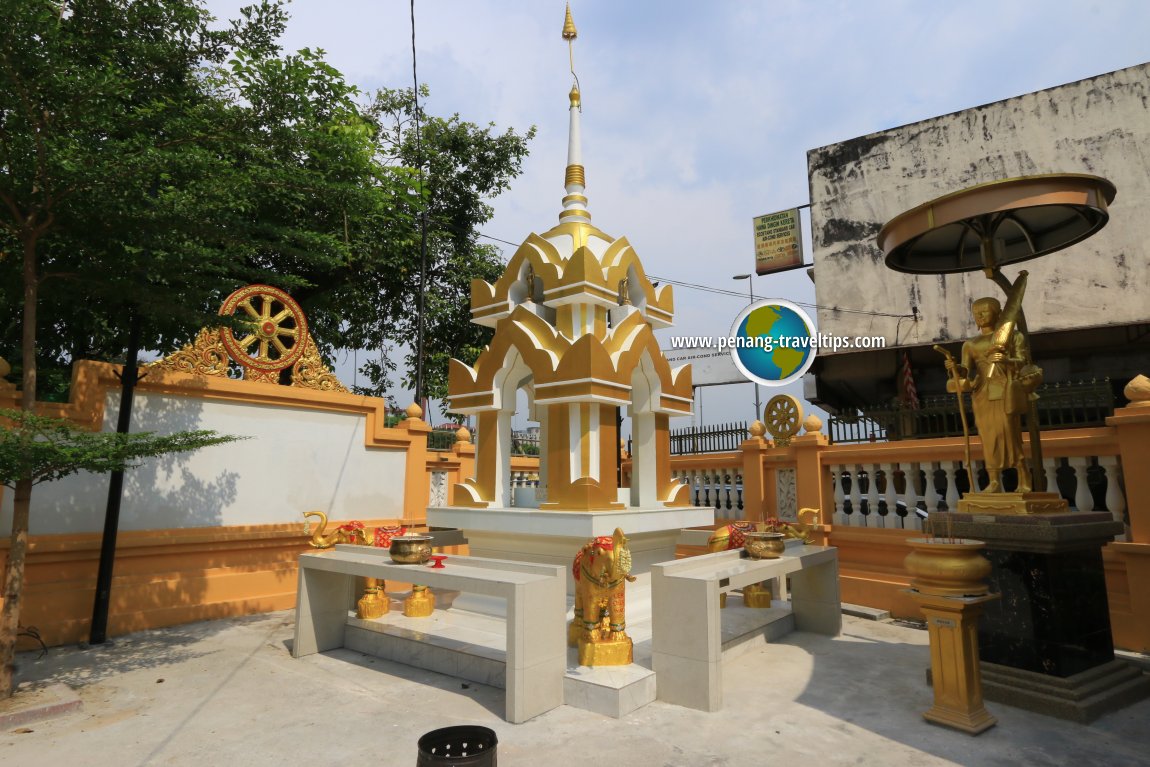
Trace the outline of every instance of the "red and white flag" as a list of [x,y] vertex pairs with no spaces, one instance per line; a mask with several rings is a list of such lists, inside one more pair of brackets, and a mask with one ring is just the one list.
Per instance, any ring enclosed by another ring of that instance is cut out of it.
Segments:
[[920,409],[920,403],[915,384],[908,352],[903,349],[901,360],[901,367],[899,375],[899,384],[900,398],[905,405],[911,409]]

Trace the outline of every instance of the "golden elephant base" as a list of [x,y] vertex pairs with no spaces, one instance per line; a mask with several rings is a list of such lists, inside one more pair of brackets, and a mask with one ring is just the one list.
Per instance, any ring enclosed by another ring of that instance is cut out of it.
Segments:
[[403,602],[404,607],[403,612],[405,616],[414,618],[431,616],[435,607],[435,597],[427,586],[413,585],[412,593]]
[[578,652],[580,665],[592,667],[599,666],[617,666],[630,665],[633,661],[633,644],[631,638],[622,632],[616,632],[615,636],[609,639],[596,641],[583,638],[578,639]]

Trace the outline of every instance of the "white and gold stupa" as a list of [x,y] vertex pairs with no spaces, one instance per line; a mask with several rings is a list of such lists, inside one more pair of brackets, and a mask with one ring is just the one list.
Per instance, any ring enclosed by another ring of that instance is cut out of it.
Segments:
[[[669,417],[690,415],[693,403],[690,366],[671,369],[652,331],[670,326],[673,315],[672,287],[654,287],[627,238],[613,238],[591,224],[580,145],[581,101],[577,78],[569,94],[570,126],[564,197],[558,225],[541,235],[531,233],[513,255],[503,275],[493,284],[472,280],[472,321],[495,329],[493,339],[472,367],[452,359],[449,380],[451,410],[477,416],[476,476],[454,487],[454,507],[429,508],[429,525],[463,529],[475,556],[568,563],[585,540],[622,528],[629,538],[636,568],[673,558],[675,541],[681,528],[713,523],[713,511],[691,506],[687,487],[670,478]],[[531,502],[513,496],[510,482],[511,424],[519,388],[526,391],[531,417],[540,424],[540,484]],[[619,439],[615,408],[626,407],[633,423],[631,488],[618,488]],[[563,36],[570,44],[577,34],[568,9]]]

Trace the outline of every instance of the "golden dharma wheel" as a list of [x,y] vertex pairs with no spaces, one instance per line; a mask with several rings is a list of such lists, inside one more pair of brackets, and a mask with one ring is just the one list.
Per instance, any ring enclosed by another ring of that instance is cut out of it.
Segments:
[[235,332],[227,326],[221,329],[221,340],[231,357],[238,363],[246,367],[263,372],[274,372],[290,367],[303,355],[308,335],[306,317],[298,303],[282,290],[271,286],[255,284],[239,289],[226,298],[219,311],[220,316],[238,315],[249,328]]
[[789,395],[781,394],[770,399],[764,408],[763,419],[767,429],[778,444],[785,444],[798,433],[803,415],[802,405],[798,399]]

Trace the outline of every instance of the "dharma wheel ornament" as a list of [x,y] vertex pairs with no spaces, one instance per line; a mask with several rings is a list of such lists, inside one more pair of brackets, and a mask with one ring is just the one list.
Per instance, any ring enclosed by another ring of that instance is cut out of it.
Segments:
[[226,298],[219,311],[220,316],[238,315],[249,327],[238,337],[231,327],[221,328],[221,339],[230,356],[246,369],[263,374],[276,373],[291,366],[302,356],[308,335],[306,318],[299,304],[284,291],[271,286],[255,284],[243,287]]
[[789,395],[777,395],[767,402],[763,414],[767,429],[773,438],[777,446],[782,447],[789,445],[791,440],[799,431],[803,416],[802,405],[798,399]]

